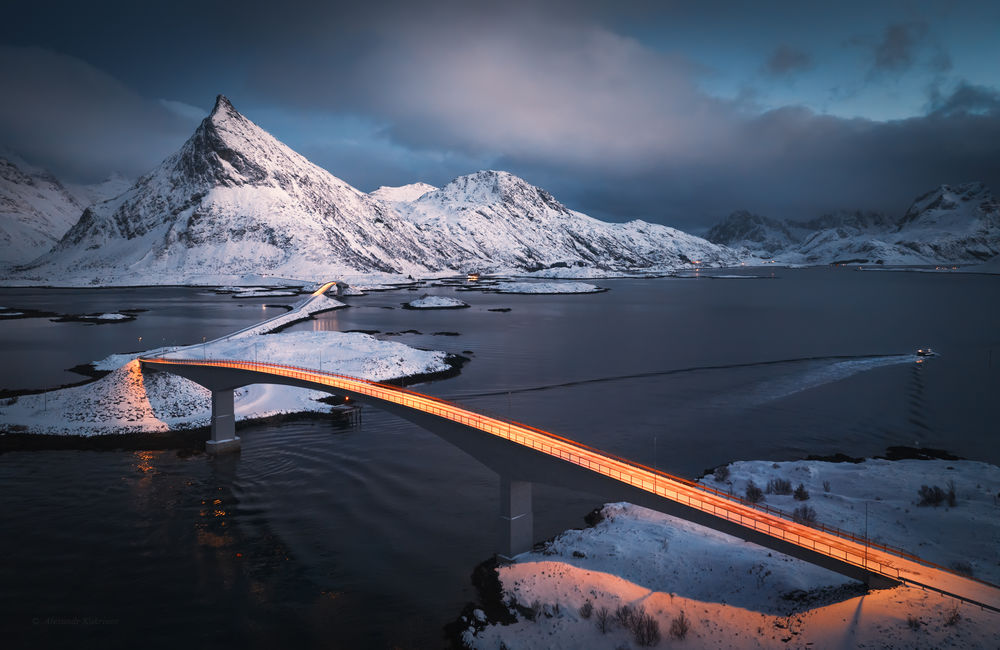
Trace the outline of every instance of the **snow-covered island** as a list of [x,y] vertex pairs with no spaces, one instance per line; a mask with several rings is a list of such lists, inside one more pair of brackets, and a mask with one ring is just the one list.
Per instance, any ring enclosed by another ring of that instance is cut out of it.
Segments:
[[[674,517],[626,503],[605,504],[587,529],[566,531],[536,551],[518,556],[513,564],[498,567],[503,607],[518,620],[506,626],[488,621],[482,609],[464,615],[462,641],[470,648],[534,648],[636,647],[637,639],[620,607],[641,615],[666,643],[691,648],[999,647],[1000,614],[909,585],[865,593],[864,586],[833,572]],[[743,495],[750,481],[759,486],[768,505],[789,511],[802,507],[820,522],[865,534],[866,517],[871,541],[901,547],[925,559],[996,584],[1000,581],[1000,566],[996,552],[1000,539],[1000,467],[972,461],[924,460],[868,460],[860,464],[805,461],[774,463],[766,461],[735,462],[701,481]]]
[[[273,333],[314,314],[346,306],[327,295],[312,295],[289,312],[211,342],[186,347],[157,349],[141,353],[112,355],[93,364],[96,371],[111,371],[106,376],[87,384],[39,394],[25,395],[0,401],[0,432],[92,437],[90,436],[130,433],[151,433],[204,427],[210,423],[211,401],[209,390],[171,373],[142,371],[137,357],[161,354],[177,358],[252,359],[331,371],[366,379],[382,381],[447,372],[453,367],[445,352],[418,350],[397,342],[379,340],[363,333],[321,332]],[[329,397],[328,393],[274,385],[253,385],[235,391],[236,421],[293,413],[328,412],[331,407],[319,399]]]
[[580,282],[501,282],[493,290],[498,293],[511,294],[529,294],[542,295],[598,293],[608,290],[592,284]]
[[416,310],[437,309],[458,309],[469,308],[468,304],[460,300],[454,298],[441,296],[424,295],[417,299],[403,304],[403,308]]

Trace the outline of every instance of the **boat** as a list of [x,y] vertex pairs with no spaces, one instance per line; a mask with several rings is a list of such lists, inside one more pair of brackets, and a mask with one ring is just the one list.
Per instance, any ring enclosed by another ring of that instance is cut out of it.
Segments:
[[928,347],[929,348],[921,348],[917,350],[916,355],[922,357],[929,357],[935,354],[932,349]]

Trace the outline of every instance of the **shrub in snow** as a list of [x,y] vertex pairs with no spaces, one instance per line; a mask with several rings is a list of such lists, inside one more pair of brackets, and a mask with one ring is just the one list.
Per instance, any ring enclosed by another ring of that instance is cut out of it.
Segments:
[[764,500],[763,492],[760,487],[755,484],[751,479],[747,484],[745,491],[746,500],[752,503],[757,503]]
[[816,511],[811,507],[804,505],[802,505],[793,510],[792,515],[793,521],[803,524],[812,524],[816,522],[817,516]]
[[957,561],[951,564],[951,568],[956,572],[967,576],[972,577],[974,572],[971,564],[967,561]]
[[586,619],[590,618],[593,612],[593,604],[588,600],[580,607],[579,612],[582,618]]
[[791,480],[778,478],[769,480],[766,489],[767,494],[787,495],[792,494]]
[[730,470],[728,465],[723,465],[718,467],[714,469],[713,476],[715,481],[721,483],[727,481],[730,475]]
[[689,623],[682,609],[679,615],[672,620],[670,630],[670,636],[679,640],[684,639],[689,630]]
[[809,499],[809,492],[805,488],[803,483],[800,483],[794,491],[793,496],[795,500],[804,501]]
[[921,626],[921,622],[919,618],[911,614],[907,614],[907,623],[908,627],[912,630],[918,630]]
[[640,646],[648,647],[653,646],[659,643],[661,636],[658,621],[644,611],[638,611],[633,619],[631,629],[635,642]]
[[615,620],[623,627],[627,629],[631,628],[633,620],[636,618],[637,614],[635,610],[629,605],[620,605],[615,612]]
[[955,483],[949,480],[947,492],[938,486],[932,486],[922,485],[918,491],[920,498],[917,504],[919,506],[938,506],[947,501],[948,505],[952,507],[956,505]]
[[961,615],[959,610],[957,602],[953,607],[945,612],[945,626],[952,626],[958,623],[962,619]]
[[607,607],[600,607],[596,613],[596,624],[598,629],[602,634],[606,634],[608,630],[611,618],[611,614]]

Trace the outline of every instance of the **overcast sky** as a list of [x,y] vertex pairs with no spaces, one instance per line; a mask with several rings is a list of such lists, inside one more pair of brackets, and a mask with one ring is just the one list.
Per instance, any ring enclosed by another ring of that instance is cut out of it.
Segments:
[[0,143],[71,181],[98,181],[114,170],[134,177],[149,170],[180,146],[222,93],[246,116],[319,165],[363,190],[418,181],[437,185],[483,168],[505,169],[547,189],[569,207],[615,222],[638,217],[699,232],[737,208],[778,217],[809,218],[836,208],[866,208],[901,214],[915,196],[942,183],[984,181],[1000,194],[1000,3],[994,2],[742,2],[592,2],[588,0],[536,2],[370,2],[361,7],[335,2],[176,0],[168,3],[96,2],[17,3],[6,8],[0,28]]

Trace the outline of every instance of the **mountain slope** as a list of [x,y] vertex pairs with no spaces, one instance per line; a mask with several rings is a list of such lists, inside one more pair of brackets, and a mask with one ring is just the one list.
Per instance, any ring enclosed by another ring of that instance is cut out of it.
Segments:
[[457,178],[442,189],[426,193],[410,203],[396,204],[400,213],[419,227],[426,240],[452,269],[510,269],[533,270],[554,266],[590,266],[612,271],[672,268],[696,259],[707,263],[738,263],[731,251],[675,229],[639,221],[618,224],[603,222],[566,208],[547,192],[506,171],[483,171]]
[[881,213],[850,211],[829,214],[807,222],[779,221],[743,212],[734,214],[708,232],[708,240],[741,249],[745,254],[760,257],[775,257],[784,262],[813,264],[843,261],[896,264],[936,264],[975,263],[1000,255],[1000,204],[982,183],[968,183],[954,186],[943,185],[917,198],[902,217],[895,220]]
[[368,194],[371,198],[389,203],[409,202],[417,199],[427,192],[439,189],[424,182],[417,182],[397,187],[385,186],[381,186]]
[[15,272],[11,279],[30,282],[82,284],[226,283],[264,276],[309,279],[377,273],[402,274],[445,273],[473,268],[516,272],[566,266],[591,266],[597,273],[639,270],[667,270],[699,260],[706,264],[730,264],[739,262],[732,251],[671,228],[637,221],[621,224],[606,223],[567,209],[544,190],[506,172],[485,171],[461,177],[439,190],[422,183],[364,193],[306,160],[236,111],[226,97],[219,96],[214,109],[180,150],[118,197],[88,207],[52,251]]
[[343,272],[409,272],[426,270],[431,257],[420,245],[416,229],[379,203],[305,159],[237,112],[226,98],[219,95],[214,109],[179,151],[117,198],[88,208],[50,254],[34,263],[24,274],[42,278],[86,276],[94,283],[164,283],[259,274],[275,274],[290,277],[324,277]]
[[0,159],[0,262],[15,263],[25,263],[49,250],[70,227],[84,208],[84,204],[49,172],[29,165],[11,154]]

